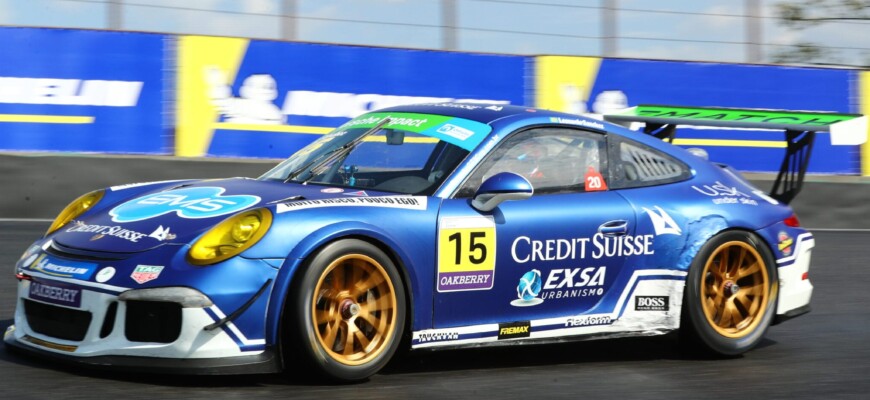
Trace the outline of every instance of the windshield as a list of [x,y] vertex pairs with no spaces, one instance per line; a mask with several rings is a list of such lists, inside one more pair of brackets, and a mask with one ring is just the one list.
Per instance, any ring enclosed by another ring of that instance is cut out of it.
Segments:
[[265,174],[260,179],[323,185],[334,187],[355,188],[416,195],[431,195],[469,153],[490,132],[490,126],[477,122],[436,115],[401,113],[372,113],[352,120],[310,144]]

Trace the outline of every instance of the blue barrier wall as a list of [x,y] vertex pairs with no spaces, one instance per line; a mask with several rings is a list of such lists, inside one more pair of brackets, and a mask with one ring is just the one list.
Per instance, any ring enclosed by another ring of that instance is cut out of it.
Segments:
[[[0,151],[61,151],[110,153],[170,154],[192,156],[282,158],[352,117],[363,112],[399,104],[453,100],[498,102],[536,106],[570,112],[597,112],[641,104],[659,104],[859,112],[858,71],[814,68],[545,56],[533,57],[379,48],[225,38],[39,28],[0,28]],[[702,130],[682,130],[678,144],[706,148],[712,160],[726,162],[743,171],[777,171],[783,154],[781,132]],[[832,174],[861,174],[860,146],[831,146],[824,134],[816,142],[809,172]]]
[[[536,82],[537,106],[569,112],[590,112],[601,113],[643,104],[808,110],[848,113],[858,112],[856,105],[851,104],[855,72],[846,70],[689,62],[590,58],[586,57],[537,57],[536,62]],[[681,128],[675,143],[684,147],[700,147],[707,151],[711,160],[730,164],[739,170],[761,172],[778,171],[785,152],[784,132],[780,131],[701,129]],[[818,135],[808,172],[835,174],[859,174],[861,166],[860,146],[832,146],[827,135]]]
[[[177,154],[191,156],[201,155],[282,158],[353,117],[368,111],[401,104],[459,100],[524,104],[527,90],[525,76],[526,66],[531,59],[527,57],[358,47],[206,37],[183,37],[179,43],[179,74],[180,100],[177,115],[191,116],[178,129]],[[206,52],[202,48],[222,48],[223,52]]]
[[163,119],[163,71],[167,62],[164,52],[165,35],[25,28],[0,28],[0,151],[64,151],[110,153],[170,153],[172,144],[164,134]]

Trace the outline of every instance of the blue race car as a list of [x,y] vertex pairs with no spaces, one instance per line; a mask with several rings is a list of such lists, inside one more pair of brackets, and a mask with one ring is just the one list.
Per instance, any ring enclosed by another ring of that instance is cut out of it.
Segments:
[[[435,349],[667,333],[679,329],[699,347],[723,355],[739,354],[756,346],[770,325],[808,311],[812,288],[807,276],[814,241],[787,205],[800,188],[815,132],[831,131],[832,142],[852,143],[865,117],[826,113],[786,113],[767,110],[699,109],[640,106],[605,118],[620,123],[644,123],[647,135],[592,118],[506,105],[447,103],[396,107],[362,115],[323,136],[258,178],[138,183],[89,192],[72,202],[17,262],[18,295],[15,322],[4,334],[8,348],[76,364],[175,373],[273,373],[293,365],[335,380],[358,381],[378,372],[400,347]],[[660,140],[673,138],[676,124],[786,129],[787,153],[772,192],[760,192],[734,171]]]

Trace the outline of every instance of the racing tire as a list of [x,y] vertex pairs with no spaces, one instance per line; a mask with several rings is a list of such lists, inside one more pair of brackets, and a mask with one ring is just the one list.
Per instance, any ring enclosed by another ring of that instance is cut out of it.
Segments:
[[289,354],[285,354],[285,366],[289,363],[303,367],[297,371],[305,375],[337,382],[353,382],[366,379],[381,370],[393,356],[402,340],[406,317],[405,291],[399,271],[389,257],[374,245],[358,239],[345,239],[328,244],[306,262],[288,297],[284,330],[288,341],[283,348],[294,350]]
[[685,349],[720,356],[737,356],[755,347],[763,338],[774,317],[778,292],[778,281],[775,261],[769,248],[754,234],[743,231],[726,231],[715,236],[703,245],[693,261],[688,274],[682,309],[681,343]]

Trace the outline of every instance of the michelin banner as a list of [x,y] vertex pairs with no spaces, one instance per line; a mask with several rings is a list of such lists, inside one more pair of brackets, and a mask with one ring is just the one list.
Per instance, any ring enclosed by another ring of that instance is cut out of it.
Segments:
[[[826,111],[870,114],[870,72],[831,69],[551,56],[531,57],[347,46],[227,38],[96,31],[7,27],[0,30],[0,151],[50,151],[231,157],[283,158],[351,118],[368,111],[401,104],[447,101],[484,102],[527,105],[575,113],[601,113],[641,104],[652,104]],[[759,131],[682,129],[675,144],[706,149],[712,161],[724,162],[744,171],[777,172],[785,147],[783,132]],[[831,146],[827,135],[818,135],[808,172],[829,174],[870,174],[870,157],[861,158],[861,146]],[[870,154],[870,143],[863,146],[864,154]]]
[[162,106],[164,45],[166,35],[29,28],[0,28],[0,141],[0,151],[64,151],[75,152],[168,154],[172,144],[164,134]]
[[[536,106],[574,113],[604,113],[642,104],[805,110],[850,113],[860,112],[851,102],[854,71],[842,70],[744,65],[572,57],[545,56],[536,58],[535,77]],[[699,129],[681,129],[674,143],[684,147],[704,148],[712,161],[727,163],[742,171],[777,172],[785,152],[784,132],[778,131]],[[832,146],[827,134],[821,134],[816,139],[808,172],[828,174],[861,174],[860,146]]]
[[182,156],[215,156],[283,158],[350,119],[368,111],[401,104],[451,101],[525,104],[526,83],[524,75],[529,57],[473,54],[264,41],[229,38],[186,36],[179,38],[176,154]]

